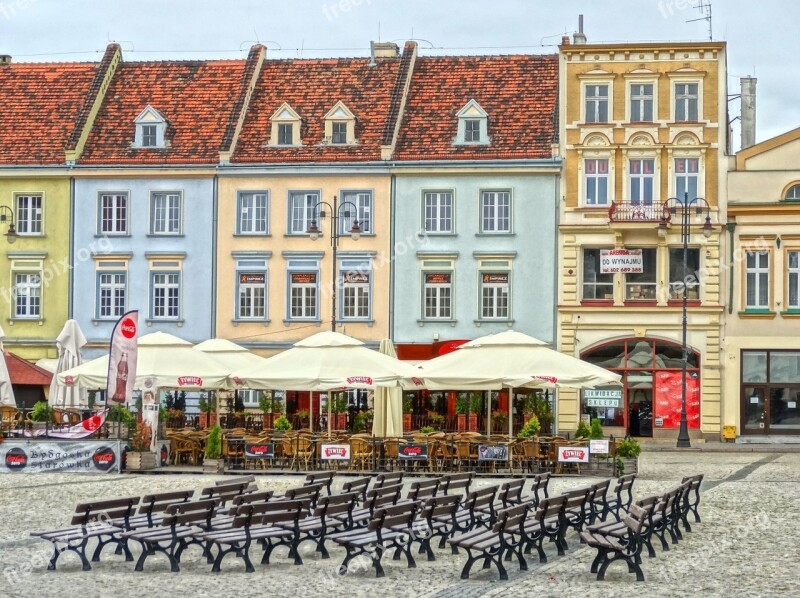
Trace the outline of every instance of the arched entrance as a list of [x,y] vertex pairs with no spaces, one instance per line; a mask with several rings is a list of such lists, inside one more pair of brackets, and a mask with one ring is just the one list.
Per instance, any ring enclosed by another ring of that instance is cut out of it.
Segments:
[[[588,349],[581,354],[581,359],[622,375],[623,389],[600,389],[583,391],[581,399],[581,413],[600,420],[602,426],[623,428],[630,436],[653,436],[653,428],[666,429],[679,428],[682,397],[682,347],[679,343],[653,338],[627,338],[607,342]],[[699,428],[700,418],[700,354],[690,349],[687,362],[687,417],[690,428]]]

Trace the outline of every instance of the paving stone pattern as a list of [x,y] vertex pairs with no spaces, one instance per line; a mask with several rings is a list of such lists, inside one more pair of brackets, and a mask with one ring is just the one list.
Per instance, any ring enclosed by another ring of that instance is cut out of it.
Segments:
[[[498,581],[496,571],[474,568],[470,581],[459,580],[466,555],[451,555],[449,550],[438,551],[435,563],[419,557],[416,569],[407,569],[402,561],[384,560],[386,578],[376,579],[371,569],[336,575],[344,553],[335,547],[327,561],[314,554],[310,543],[305,546],[303,566],[293,566],[280,548],[268,566],[257,566],[257,572],[247,575],[239,559],[225,559],[222,572],[214,575],[196,547],[184,553],[180,573],[171,573],[166,560],[159,554],[147,560],[144,573],[133,572],[133,565],[107,551],[92,571],[83,572],[75,555],[63,554],[56,573],[45,570],[51,551],[50,544],[29,537],[29,531],[63,527],[77,502],[209,485],[223,476],[173,475],[113,475],[105,477],[76,474],[0,474],[0,595],[12,597],[60,597],[157,596],[172,595],[228,597],[259,596],[319,596],[464,598],[502,596],[674,596],[702,594],[706,596],[797,596],[800,572],[800,453],[643,453],[634,495],[638,497],[668,490],[685,475],[701,472],[706,475],[700,509],[703,522],[667,553],[657,548],[657,558],[644,558],[645,582],[637,583],[622,563],[613,565],[601,583],[588,571],[595,552],[579,544],[575,533],[568,534],[570,549],[560,558],[552,546],[547,548],[549,563],[539,564],[537,559],[529,558],[529,572],[519,572],[511,565],[507,582]],[[302,483],[303,476],[260,476],[257,481],[262,488],[280,490]],[[590,483],[590,478],[554,478],[551,489],[557,492]],[[499,481],[481,478],[481,487]]]

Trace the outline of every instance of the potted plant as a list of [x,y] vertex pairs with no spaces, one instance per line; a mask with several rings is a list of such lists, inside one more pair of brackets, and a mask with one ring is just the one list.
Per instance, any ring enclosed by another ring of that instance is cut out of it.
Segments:
[[636,473],[638,470],[638,457],[641,452],[641,447],[638,441],[634,438],[630,437],[626,437],[616,445],[616,463],[618,471],[618,475],[625,473]]
[[348,402],[346,397],[340,393],[330,394],[332,420],[331,422],[333,429],[339,430],[343,430],[347,429],[347,414]]
[[214,425],[211,429],[208,437],[206,441],[203,465],[203,469],[204,473],[221,473],[224,468],[224,461],[222,458],[222,428],[218,425]]
[[437,413],[433,411],[428,411],[427,416],[428,414],[429,426],[435,430],[440,430],[445,422],[445,416],[441,414]]
[[308,410],[303,409],[298,411],[297,414],[299,425],[302,428],[308,427],[310,418],[310,414]]
[[456,399],[455,408],[457,416],[457,432],[463,432],[467,431],[467,415],[469,408],[469,403],[466,397],[459,393]]
[[281,415],[274,422],[274,428],[275,432],[284,433],[284,432],[292,430],[293,427],[291,423],[285,416]]
[[215,425],[217,422],[217,411],[216,398],[210,391],[208,394],[208,398],[201,396],[198,402],[199,414],[199,424],[202,429]]
[[36,429],[42,429],[46,428],[49,422],[53,422],[54,414],[53,408],[45,401],[38,401],[34,406],[29,416],[30,421],[35,422],[33,427]]
[[592,418],[590,428],[589,439],[602,439],[605,437],[599,418]]
[[270,391],[263,391],[259,403],[259,407],[262,412],[262,426],[264,429],[269,428],[273,428],[275,419],[280,416],[280,400],[274,399]]
[[406,433],[411,431],[412,426],[413,400],[410,395],[404,395],[402,400],[403,422],[403,432]]
[[114,426],[109,426],[110,431],[113,430],[109,435],[114,438],[129,438],[135,430],[136,418],[134,414],[127,408],[123,405],[115,404],[109,410],[107,421],[114,423]]
[[588,439],[590,435],[591,431],[590,427],[585,421],[581,419],[578,424],[577,428],[573,436],[577,439]]
[[137,425],[136,432],[131,441],[131,451],[127,452],[126,463],[126,469],[131,470],[145,470],[154,469],[157,465],[157,455],[150,450],[152,430],[148,423],[142,422]]
[[436,431],[434,428],[430,426],[425,426],[421,428],[420,428],[419,432],[422,434],[430,434]]
[[492,414],[493,429],[498,431],[502,433],[508,430],[508,416],[505,412],[498,410],[494,410]]
[[471,431],[478,431],[478,417],[484,403],[484,398],[482,393],[475,392],[470,394],[469,405],[468,430]]
[[538,418],[533,414],[525,423],[523,427],[520,431],[517,436],[519,438],[529,438],[534,437],[538,435],[541,427]]
[[355,433],[361,433],[367,431],[367,423],[369,419],[370,415],[368,412],[360,412],[355,415],[353,428]]

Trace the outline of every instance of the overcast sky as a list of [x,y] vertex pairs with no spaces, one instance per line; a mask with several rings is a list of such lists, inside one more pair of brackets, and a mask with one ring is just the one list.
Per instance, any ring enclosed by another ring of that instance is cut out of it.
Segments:
[[[267,46],[271,57],[368,56],[369,40],[396,41],[418,39],[422,53],[555,53],[562,34],[575,32],[579,14],[584,14],[584,29],[589,41],[700,41],[709,39],[709,25],[703,17],[696,0],[494,0],[487,2],[455,0],[0,0],[0,53],[12,54],[14,61],[69,60],[97,60],[109,41],[120,42],[127,60],[245,57],[250,45],[259,41]],[[739,77],[752,74],[758,78],[757,103],[757,142],[800,126],[800,103],[796,99],[800,81],[796,47],[799,0],[712,0],[713,40],[728,41],[728,94],[739,94]],[[739,100],[729,102],[731,117],[739,115]],[[733,143],[738,146],[738,132]]]

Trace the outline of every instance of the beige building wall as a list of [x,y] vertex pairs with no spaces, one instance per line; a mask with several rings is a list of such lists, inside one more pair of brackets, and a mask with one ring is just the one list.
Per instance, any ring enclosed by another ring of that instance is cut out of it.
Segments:
[[[265,355],[273,354],[312,334],[331,329],[331,293],[333,269],[329,217],[318,223],[323,235],[314,242],[306,235],[288,235],[289,191],[319,191],[321,200],[332,204],[334,196],[342,197],[342,192],[348,190],[372,190],[374,235],[363,235],[356,241],[344,234],[338,241],[339,257],[352,251],[372,256],[372,322],[344,322],[337,317],[337,330],[366,342],[376,343],[389,334],[390,249],[390,178],[388,174],[326,173],[290,174],[262,174],[258,175],[223,173],[219,178],[216,335],[250,347]],[[268,322],[253,322],[235,321],[236,265],[235,253],[248,251],[271,252],[268,262]],[[315,252],[320,254],[319,301],[319,322],[287,322],[288,285],[286,269],[288,256],[293,252]],[[237,194],[244,191],[266,191],[269,195],[269,236],[242,236],[236,234]],[[343,297],[337,293],[337,311]]]

